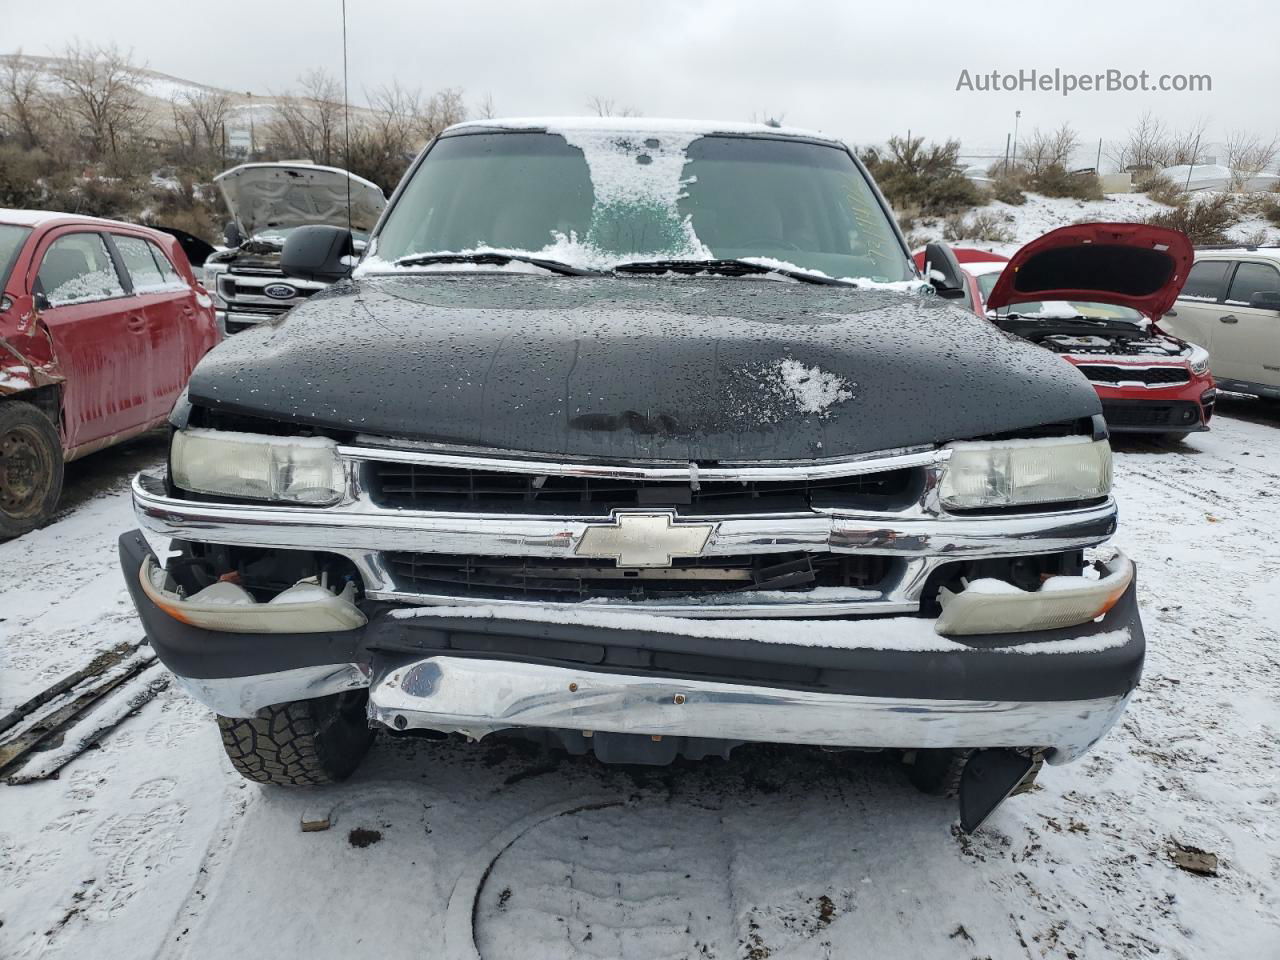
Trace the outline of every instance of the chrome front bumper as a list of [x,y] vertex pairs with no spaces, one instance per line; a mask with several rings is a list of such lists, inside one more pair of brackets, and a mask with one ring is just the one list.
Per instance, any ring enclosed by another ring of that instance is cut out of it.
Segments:
[[1128,697],[1042,702],[903,699],[842,695],[723,683],[610,674],[532,664],[437,656],[402,665],[377,678],[370,689],[369,717],[395,730],[421,729],[460,734],[476,739],[498,730],[519,727],[644,735],[872,748],[1048,747],[1050,763],[1067,763],[1083,754],[1109,730],[1124,710]]
[[[1115,532],[1116,504],[1110,499],[1092,506],[1054,512],[984,516],[942,515],[931,505],[913,504],[901,510],[871,513],[816,511],[794,514],[711,517],[715,530],[702,553],[707,557],[799,551],[876,554],[900,559],[894,575],[874,590],[854,590],[849,597],[818,600],[773,596],[728,603],[643,604],[645,613],[691,617],[803,617],[911,613],[919,610],[923,588],[938,565],[952,561],[1060,552],[1097,546]],[[518,609],[559,605],[426,594],[402,586],[382,558],[385,551],[416,551],[481,556],[573,557],[583,534],[601,518],[437,513],[379,507],[364,494],[354,476],[349,497],[337,506],[317,508],[199,502],[168,496],[162,474],[143,472],[133,481],[133,498],[139,522],[149,538],[271,548],[324,551],[348,557],[362,577],[365,597],[393,602],[450,606],[474,602]],[[569,604],[576,610],[619,610],[617,604]],[[382,455],[382,451],[340,449],[347,457]]]

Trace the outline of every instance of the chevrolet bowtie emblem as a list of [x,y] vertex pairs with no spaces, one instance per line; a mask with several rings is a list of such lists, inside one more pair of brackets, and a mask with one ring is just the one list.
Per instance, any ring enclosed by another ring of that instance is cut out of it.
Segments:
[[615,559],[617,567],[669,567],[675,557],[700,557],[716,525],[709,523],[676,523],[674,513],[625,513],[615,513],[613,523],[588,526],[578,542],[575,552],[579,557]]

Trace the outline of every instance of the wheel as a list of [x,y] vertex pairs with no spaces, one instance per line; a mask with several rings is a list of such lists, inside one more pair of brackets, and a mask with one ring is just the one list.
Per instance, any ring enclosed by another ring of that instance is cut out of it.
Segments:
[[367,696],[364,690],[314,699],[290,702],[263,708],[255,718],[216,717],[224,748],[233,766],[245,778],[256,782],[288,786],[319,785],[343,780],[353,772],[367,751],[374,735],[366,722],[365,708]]
[[[974,749],[918,749],[907,753],[904,757],[908,778],[915,787],[926,794],[954,798],[958,796],[961,778],[966,764]],[[1033,753],[1033,765],[1009,796],[1017,796],[1031,790],[1043,764],[1043,751],[1038,750]]]
[[36,527],[50,517],[56,507],[62,488],[64,468],[60,439],[56,427],[35,405],[12,399],[0,404],[0,539],[15,537]]

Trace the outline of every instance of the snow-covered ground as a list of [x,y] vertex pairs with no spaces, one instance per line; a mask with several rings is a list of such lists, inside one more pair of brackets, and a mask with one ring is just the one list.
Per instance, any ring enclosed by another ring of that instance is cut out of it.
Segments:
[[[1077,765],[1046,768],[1034,793],[1008,802],[974,837],[959,833],[953,804],[916,795],[890,758],[787,748],[742,749],[732,760],[628,771],[501,741],[472,746],[381,738],[355,779],[339,787],[307,791],[262,790],[232,774],[207,711],[170,687],[51,780],[0,788],[0,957],[18,958],[473,957],[472,938],[485,958],[656,957],[731,958],[1280,958],[1280,536],[1280,407],[1228,399],[1212,432],[1171,447],[1127,444],[1116,460],[1122,543],[1138,563],[1149,651],[1145,678],[1118,730]],[[45,530],[0,546],[0,713],[139,631],[116,566],[114,536],[130,523],[124,476],[163,453],[158,440],[146,439],[73,465],[70,506]],[[1185,873],[1170,858],[1178,844],[1218,854],[1216,878]],[[331,829],[303,833],[301,820],[328,815]]]
[[[1025,204],[1013,205],[995,200],[967,212],[966,217],[995,216],[1014,237],[1012,242],[994,242],[976,238],[955,241],[956,246],[971,246],[1009,256],[1026,243],[1057,227],[1078,222],[1135,222],[1171,209],[1141,193],[1109,194],[1101,200],[1084,201],[1067,198],[1053,198],[1027,192]],[[1233,242],[1251,241],[1262,235],[1268,243],[1280,243],[1280,228],[1261,217],[1249,217],[1226,231]],[[939,220],[924,220],[911,231],[914,237],[931,240],[943,240],[943,222]],[[1195,194],[1196,201],[1204,200],[1209,194]]]

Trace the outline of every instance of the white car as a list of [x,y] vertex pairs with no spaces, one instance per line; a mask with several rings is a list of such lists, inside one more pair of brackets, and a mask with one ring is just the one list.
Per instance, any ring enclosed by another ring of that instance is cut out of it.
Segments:
[[1160,321],[1160,326],[1167,332],[1209,349],[1217,382],[1221,389],[1280,399],[1280,247],[1251,248],[1198,250],[1186,283],[1174,307]]

